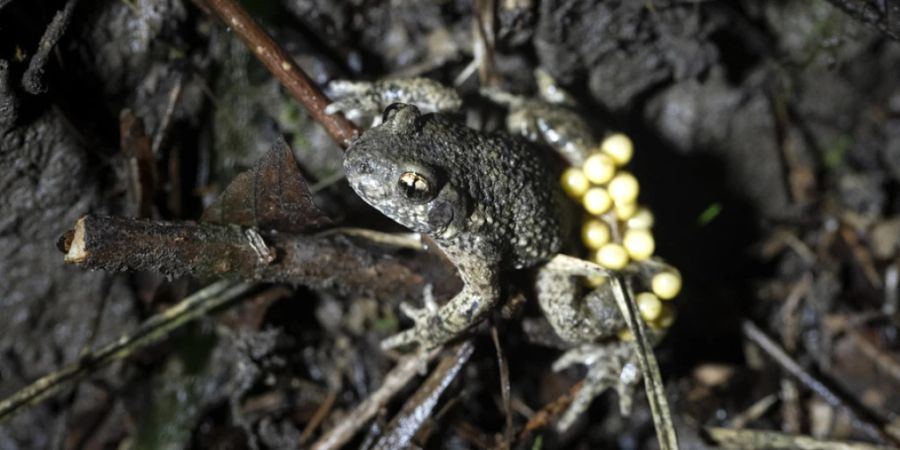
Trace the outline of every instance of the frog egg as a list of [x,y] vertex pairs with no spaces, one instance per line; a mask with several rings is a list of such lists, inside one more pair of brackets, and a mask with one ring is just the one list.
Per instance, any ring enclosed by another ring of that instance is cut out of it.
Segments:
[[617,204],[622,203],[620,204],[634,203],[637,198],[639,190],[639,185],[637,179],[629,172],[622,171],[614,176],[608,185],[609,194]]
[[623,239],[623,245],[630,257],[637,261],[645,260],[651,256],[655,250],[655,242],[651,233],[647,230],[634,229],[630,229],[625,232]]
[[645,321],[650,322],[657,320],[662,315],[663,305],[659,298],[651,292],[643,292],[636,295],[635,299],[639,311],[642,317]]
[[651,290],[660,298],[664,300],[669,300],[677,296],[681,289],[682,285],[682,280],[679,274],[673,271],[663,271],[654,275],[651,280]]
[[583,206],[589,213],[597,215],[602,214],[609,210],[612,205],[612,200],[606,189],[599,187],[594,187],[587,190],[582,199]]
[[561,184],[565,192],[570,196],[575,198],[579,198],[583,196],[590,186],[590,184],[584,173],[577,168],[571,167],[564,171],[561,177]]
[[598,275],[585,278],[585,282],[584,284],[588,287],[592,289],[599,287],[605,284],[608,280],[607,276]]
[[649,322],[649,325],[653,328],[658,330],[665,329],[669,328],[674,323],[675,317],[675,311],[671,306],[667,304],[663,304],[661,312],[659,316],[654,320]]
[[630,229],[651,229],[654,223],[654,216],[647,207],[639,207],[631,217],[627,219],[626,225]]
[[607,154],[620,166],[626,164],[631,160],[633,153],[633,144],[630,138],[624,134],[620,133],[616,133],[610,135],[603,140],[600,147],[602,151]]
[[633,217],[638,209],[636,203],[632,202],[627,203],[619,203],[615,204],[615,212],[616,218],[622,221],[626,221]]
[[615,243],[607,243],[598,249],[595,256],[595,261],[603,267],[613,270],[619,270],[625,267],[629,263],[628,254],[624,247]]
[[581,232],[582,240],[586,247],[592,250],[598,249],[603,245],[609,242],[611,235],[609,226],[604,222],[594,219],[589,219],[583,223]]
[[589,181],[595,184],[604,184],[610,181],[614,175],[616,170],[616,164],[612,157],[603,153],[595,153],[588,157],[585,161],[582,168],[584,174]]

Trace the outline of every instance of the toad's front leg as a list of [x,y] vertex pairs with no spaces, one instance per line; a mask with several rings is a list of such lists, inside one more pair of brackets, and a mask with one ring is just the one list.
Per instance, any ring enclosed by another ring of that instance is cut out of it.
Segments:
[[400,305],[403,313],[412,319],[415,324],[412,328],[390,337],[382,341],[382,348],[387,349],[415,344],[422,350],[428,350],[437,347],[458,336],[466,330],[480,321],[487,312],[496,304],[499,297],[498,274],[497,269],[483,264],[475,264],[458,266],[464,283],[463,289],[444,305],[438,308],[428,292],[425,296],[425,307],[415,308],[405,303]]
[[436,81],[425,78],[405,78],[401,79],[388,79],[371,82],[361,81],[337,80],[330,83],[328,87],[329,94],[338,99],[326,107],[325,112],[330,115],[340,111],[351,118],[381,117],[378,115],[388,106],[394,103],[407,103],[415,105],[425,112],[448,112],[455,111],[460,108],[462,102],[457,92],[453,89],[445,86]]

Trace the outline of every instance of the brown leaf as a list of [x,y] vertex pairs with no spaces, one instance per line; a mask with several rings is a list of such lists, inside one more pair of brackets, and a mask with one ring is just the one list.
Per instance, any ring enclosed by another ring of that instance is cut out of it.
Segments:
[[328,218],[316,205],[291,151],[284,139],[279,139],[268,153],[252,168],[238,175],[214,203],[207,208],[202,217],[203,221],[214,223],[254,226],[267,230],[271,229],[285,232],[306,233],[327,227],[331,222]]

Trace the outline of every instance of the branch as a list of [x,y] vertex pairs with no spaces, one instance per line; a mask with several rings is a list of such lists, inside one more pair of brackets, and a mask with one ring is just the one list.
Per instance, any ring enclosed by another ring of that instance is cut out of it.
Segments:
[[343,148],[347,148],[352,140],[361,132],[355,125],[340,114],[329,115],[324,113],[324,109],[331,102],[294,61],[292,57],[274,41],[270,35],[238,4],[233,0],[194,0],[195,3],[207,12],[211,11],[233,30],[254,54],[279,81],[291,95],[309,111],[314,120],[320,123],[336,143]]
[[742,335],[762,350],[786,372],[818,395],[830,405],[848,412],[856,427],[870,434],[873,438],[880,439],[895,445],[900,443],[900,436],[896,436],[887,426],[887,421],[875,412],[830,386],[806,370],[786,353],[782,348],[765,333],[749,320],[744,320],[742,324]]
[[809,436],[789,434],[763,430],[744,430],[713,427],[708,427],[703,429],[716,446],[726,449],[758,449],[762,448],[773,449],[812,450],[890,450],[890,448],[857,442],[830,440],[819,440]]
[[390,255],[377,253],[357,245],[343,235],[333,234],[313,236],[276,233],[261,235],[251,228],[207,223],[154,221],[89,215],[78,220],[73,230],[66,234],[60,248],[66,252],[65,260],[83,267],[114,272],[131,271],[153,271],[174,277],[189,274],[195,276],[303,284],[315,288],[336,288],[340,291],[372,294],[380,298],[417,298],[421,293],[425,281],[412,270]]
[[132,333],[124,336],[94,352],[85,354],[77,361],[39,379],[0,402],[0,423],[9,418],[24,407],[35,404],[58,392],[66,386],[91,374],[117,360],[125,358],[136,351],[162,339],[172,331],[189,322],[244,294],[251,285],[221,281],[199,291],[163,312],[150,318],[142,324]]

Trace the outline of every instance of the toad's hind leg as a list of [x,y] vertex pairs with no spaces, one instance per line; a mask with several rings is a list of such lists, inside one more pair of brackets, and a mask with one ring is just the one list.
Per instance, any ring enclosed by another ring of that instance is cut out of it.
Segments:
[[563,270],[559,270],[551,265],[546,265],[538,271],[536,279],[536,295],[543,313],[557,334],[564,340],[573,344],[587,343],[615,335],[626,326],[617,306],[608,283],[601,286],[585,294],[579,285],[580,279]]
[[557,424],[559,430],[566,430],[588,408],[594,398],[610,388],[617,390],[622,415],[628,414],[631,409],[633,386],[641,380],[640,371],[634,360],[632,343],[619,340],[617,334],[627,328],[618,308],[609,282],[583,295],[579,287],[580,277],[574,276],[570,266],[555,264],[547,264],[538,272],[536,283],[537,298],[546,318],[559,336],[575,346],[555,361],[553,368],[556,372],[575,365],[584,365],[587,371],[583,386]]
[[612,340],[603,343],[581,345],[570,350],[561,356],[553,365],[554,371],[559,371],[576,364],[584,365],[587,370],[582,388],[578,392],[570,405],[557,423],[557,428],[562,431],[568,429],[574,422],[590,405],[594,398],[611,388],[618,394],[620,413],[624,416],[629,415],[633,403],[634,387],[642,380],[641,372],[634,358],[633,346],[631,342]]

